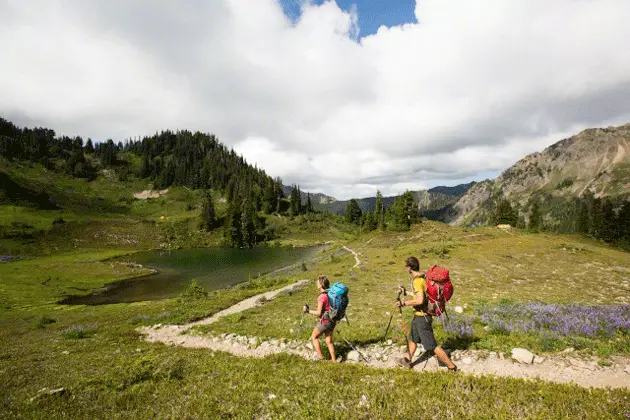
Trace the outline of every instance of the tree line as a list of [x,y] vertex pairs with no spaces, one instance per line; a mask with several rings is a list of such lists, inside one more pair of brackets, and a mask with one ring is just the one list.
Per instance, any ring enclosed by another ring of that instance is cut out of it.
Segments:
[[525,228],[533,232],[544,231],[573,234],[582,234],[630,249],[630,202],[626,197],[608,198],[595,197],[592,192],[588,191],[581,196],[569,198],[545,194],[532,197],[526,205],[522,208],[506,199],[500,199],[496,201],[490,220],[491,224],[509,224],[516,227]]
[[[203,200],[199,227],[208,231],[224,225],[225,243],[237,247],[250,247],[259,241],[268,239],[274,235],[265,225],[265,218],[258,215],[275,213],[295,216],[314,211],[309,194],[306,203],[302,203],[300,187],[293,184],[289,198],[285,197],[281,179],[268,176],[265,171],[247,163],[244,158],[220,143],[214,135],[198,132],[165,130],[154,135],[118,143],[110,139],[96,143],[88,138],[86,142],[82,137],[57,136],[54,130],[43,128],[21,128],[0,117],[0,154],[9,161],[25,161],[42,164],[47,169],[64,173],[77,178],[95,179],[99,169],[114,169],[120,181],[125,181],[131,176],[151,181],[155,189],[163,189],[172,186],[184,186],[194,189],[206,190]],[[222,219],[218,217],[210,190],[217,191],[227,199],[227,214]]]
[[396,197],[392,205],[385,208],[381,192],[377,190],[376,197],[376,203],[375,210],[363,212],[360,207],[356,199],[350,199],[344,212],[345,221],[361,227],[363,231],[372,231],[377,229],[381,230],[404,231],[409,230],[412,224],[421,222],[421,217],[411,192],[407,191],[401,195]]

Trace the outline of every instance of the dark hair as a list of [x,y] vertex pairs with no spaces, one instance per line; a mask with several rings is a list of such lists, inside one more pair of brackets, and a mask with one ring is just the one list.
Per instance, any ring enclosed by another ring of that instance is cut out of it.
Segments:
[[321,275],[320,277],[319,275],[318,281],[322,286],[324,289],[328,289],[330,285],[329,279],[325,275]]
[[410,256],[412,257],[407,258],[405,262],[407,266],[411,268],[411,270],[415,271],[419,271],[419,265],[420,267],[419,261],[416,257]]

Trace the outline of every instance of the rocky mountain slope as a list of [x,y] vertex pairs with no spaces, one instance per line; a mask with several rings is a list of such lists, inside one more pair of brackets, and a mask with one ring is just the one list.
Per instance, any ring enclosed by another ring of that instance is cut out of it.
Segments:
[[494,202],[502,197],[508,199],[525,215],[532,198],[540,198],[542,202],[561,201],[583,196],[585,192],[592,192],[596,198],[607,197],[618,200],[630,195],[630,124],[615,127],[587,129],[572,137],[559,141],[542,151],[527,156],[505,171],[498,178],[474,184],[453,206],[450,221],[455,224],[474,224],[487,222]]

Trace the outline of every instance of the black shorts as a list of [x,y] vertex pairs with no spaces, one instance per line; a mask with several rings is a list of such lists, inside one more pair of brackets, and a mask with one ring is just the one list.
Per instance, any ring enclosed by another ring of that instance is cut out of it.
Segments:
[[426,351],[433,351],[437,346],[432,327],[432,317],[427,315],[428,316],[415,316],[412,321],[411,326],[411,340],[416,343],[422,345]]

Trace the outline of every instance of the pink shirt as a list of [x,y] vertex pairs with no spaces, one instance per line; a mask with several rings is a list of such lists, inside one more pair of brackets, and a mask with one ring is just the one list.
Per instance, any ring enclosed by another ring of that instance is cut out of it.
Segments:
[[324,313],[329,311],[330,307],[329,300],[327,293],[320,293],[320,294],[318,298],[318,305],[319,307],[319,303],[323,303],[322,310],[322,314],[320,317],[320,321],[322,324],[326,324],[330,322],[325,316],[324,318]]

